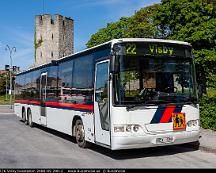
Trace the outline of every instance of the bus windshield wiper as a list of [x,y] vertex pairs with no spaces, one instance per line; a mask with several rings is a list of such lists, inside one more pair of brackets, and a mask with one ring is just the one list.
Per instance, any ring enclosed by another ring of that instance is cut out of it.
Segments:
[[144,102],[141,103],[127,106],[126,109],[128,111],[129,111],[133,108],[143,106],[147,106],[156,105],[154,104],[148,104]]
[[188,97],[182,97],[185,99],[180,99],[183,103],[187,104],[188,103],[197,104],[198,103],[198,99],[196,97],[192,96]]
[[158,104],[165,103],[171,103],[169,101],[163,100],[149,100],[145,101],[141,103],[133,105],[130,105],[126,107],[127,111],[131,110],[133,108],[143,106],[154,106]]

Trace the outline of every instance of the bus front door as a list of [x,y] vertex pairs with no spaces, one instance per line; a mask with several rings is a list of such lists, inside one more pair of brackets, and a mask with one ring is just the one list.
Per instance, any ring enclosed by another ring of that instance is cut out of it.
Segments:
[[41,112],[40,117],[40,121],[42,125],[46,125],[47,124],[46,119],[47,121],[46,112],[46,104],[45,106],[46,98],[46,94],[47,78],[47,73],[43,73],[41,74],[40,83],[40,97],[41,103],[40,114]]
[[103,61],[96,64],[95,80],[94,101],[95,124],[95,141],[98,143],[108,146],[110,146],[110,124],[109,105],[109,78],[109,61],[107,60]]

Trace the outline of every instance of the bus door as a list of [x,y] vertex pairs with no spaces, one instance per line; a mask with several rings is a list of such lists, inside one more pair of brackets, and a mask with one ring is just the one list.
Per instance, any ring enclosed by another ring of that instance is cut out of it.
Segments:
[[109,60],[108,60],[97,63],[95,69],[96,69],[95,76],[95,80],[94,99],[94,105],[95,123],[95,141],[102,144],[109,146],[110,146],[110,124],[109,105]]
[[41,123],[42,125],[46,125],[47,124],[46,119],[47,121],[46,112],[46,104],[45,106],[46,98],[46,94],[47,78],[47,73],[42,73],[40,79],[40,94],[41,106],[40,110],[41,108],[40,113],[41,113],[40,116]]

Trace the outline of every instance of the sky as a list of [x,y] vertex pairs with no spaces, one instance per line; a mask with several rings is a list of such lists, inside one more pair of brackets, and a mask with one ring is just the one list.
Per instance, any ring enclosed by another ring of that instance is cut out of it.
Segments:
[[118,21],[121,17],[128,17],[133,15],[135,11],[137,11],[141,8],[156,3],[160,3],[160,0],[1,0],[0,3],[0,70],[4,68],[6,64],[10,64],[10,52],[5,50],[7,44],[11,49],[16,46],[16,52],[12,52],[11,56],[13,65],[18,66],[23,70],[28,69],[34,62],[34,39],[35,19],[35,15],[46,14],[59,14],[67,17],[71,17],[74,21],[74,48],[76,53],[86,48],[86,44],[90,38],[92,34],[96,33],[100,28],[106,27],[107,23]]

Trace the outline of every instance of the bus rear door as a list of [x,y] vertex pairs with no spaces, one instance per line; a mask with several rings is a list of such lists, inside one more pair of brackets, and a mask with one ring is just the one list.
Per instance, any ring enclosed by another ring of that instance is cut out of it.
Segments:
[[45,105],[46,99],[46,94],[47,78],[47,73],[42,73],[40,79],[40,94],[41,106],[40,111],[41,115],[40,113],[40,118],[41,124],[46,126],[47,122],[46,109],[46,103]]

